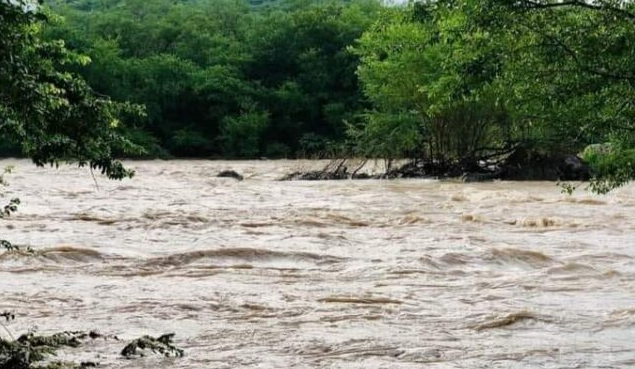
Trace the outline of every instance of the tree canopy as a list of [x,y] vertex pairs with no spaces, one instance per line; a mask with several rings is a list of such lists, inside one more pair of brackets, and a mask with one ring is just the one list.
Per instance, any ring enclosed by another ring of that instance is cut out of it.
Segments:
[[352,119],[363,104],[355,73],[357,58],[346,49],[374,20],[382,7],[372,0],[357,0],[350,2],[279,1],[253,6],[248,2],[229,0],[176,1],[169,0],[133,1],[106,0],[100,1],[78,0],[74,1],[50,1],[49,5],[65,19],[47,30],[49,39],[64,39],[69,46],[90,57],[94,62],[77,68],[95,90],[118,100],[144,104],[147,109],[147,118],[132,126],[127,133],[132,140],[147,147],[150,153],[160,155],[162,150],[175,156],[274,157],[312,154],[325,149],[330,143],[343,142],[346,130],[343,121]]

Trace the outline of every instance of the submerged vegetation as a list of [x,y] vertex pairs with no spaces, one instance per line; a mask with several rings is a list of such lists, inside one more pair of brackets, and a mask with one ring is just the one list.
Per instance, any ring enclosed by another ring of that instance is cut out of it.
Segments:
[[[11,198],[8,202],[0,212],[0,219],[4,219],[17,211],[20,204],[20,199],[16,198]],[[0,174],[0,197],[4,197],[4,193],[1,188],[1,187],[9,185],[5,177],[6,175],[11,173],[14,167],[6,167],[3,173]],[[19,247],[14,245],[9,241],[4,239],[0,239],[0,250],[13,251],[19,250]],[[4,315],[0,315],[0,319],[1,317]]]
[[[37,335],[32,332],[11,340],[4,340],[0,337],[0,369],[76,369],[100,366],[98,362],[88,361],[78,363],[58,361],[53,360],[57,352],[64,348],[79,348],[86,339],[110,339],[96,332],[90,332],[62,332],[47,336]],[[176,347],[172,342],[173,334],[167,334],[156,338],[145,336],[134,340],[123,348],[120,356],[127,359],[142,356],[146,349],[154,353],[158,353],[167,357],[180,357],[184,356],[184,351]],[[114,336],[113,339],[119,340]]]
[[160,354],[166,357],[181,357],[184,355],[184,351],[173,345],[174,333],[162,335],[156,338],[147,335],[134,340],[132,342],[125,346],[121,353],[122,356],[126,358],[132,358],[145,355],[145,352],[149,351]]
[[[51,356],[55,356],[56,351],[65,347],[70,347],[75,348],[80,346],[82,341],[88,338],[94,339],[104,337],[99,334],[94,332],[64,332],[58,333],[48,336],[40,336],[32,332],[22,335],[16,339],[8,328],[0,320],[0,325],[11,338],[10,340],[2,339],[2,335],[0,335],[0,369],[28,369],[32,368],[53,369],[69,369],[95,366],[98,364],[85,362],[80,364],[57,362],[48,360]],[[4,312],[0,314],[0,319],[4,319],[8,322],[15,319],[15,314],[11,312]]]
[[[99,366],[98,362],[89,361],[78,363],[57,361],[52,360],[58,351],[64,348],[78,348],[87,340],[107,340],[112,339],[119,342],[118,336],[106,336],[96,332],[70,331],[61,332],[46,336],[30,332],[15,339],[10,331],[0,319],[0,326],[5,330],[0,335],[0,369],[71,369],[93,367]],[[180,357],[184,356],[184,351],[174,345],[173,340],[175,335],[171,333],[162,335],[156,338],[149,336],[143,336],[132,341],[124,347],[120,354],[122,358],[129,359],[144,356],[147,351],[160,354],[166,357]],[[7,322],[15,320],[15,313],[6,312],[0,313],[0,318]],[[2,339],[3,335],[8,335],[11,339]]]
[[59,362],[52,361],[47,363],[44,362],[52,356],[54,356],[56,351],[64,347],[70,347],[75,348],[81,345],[81,341],[89,336],[95,339],[94,333],[89,334],[81,332],[63,332],[48,336],[41,336],[30,333],[21,336],[17,339],[10,341],[0,339],[0,369],[28,369],[32,368],[53,369],[67,369],[82,368],[92,366],[96,366],[96,364],[83,363],[79,364]]

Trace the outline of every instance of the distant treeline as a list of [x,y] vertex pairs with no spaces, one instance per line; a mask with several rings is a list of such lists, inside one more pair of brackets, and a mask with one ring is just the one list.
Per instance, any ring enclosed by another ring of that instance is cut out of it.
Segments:
[[92,62],[78,70],[97,93],[107,95],[114,99],[145,105],[146,117],[128,123],[125,135],[145,148],[148,156],[201,156],[243,158],[262,157],[286,157],[324,155],[339,148],[346,138],[346,122],[356,120],[356,115],[366,108],[356,73],[359,57],[347,49],[378,19],[382,7],[377,1],[365,0],[330,2],[313,1],[155,0],[75,0],[46,2],[54,12],[63,17],[45,32],[48,38],[64,40],[67,47],[89,56]]

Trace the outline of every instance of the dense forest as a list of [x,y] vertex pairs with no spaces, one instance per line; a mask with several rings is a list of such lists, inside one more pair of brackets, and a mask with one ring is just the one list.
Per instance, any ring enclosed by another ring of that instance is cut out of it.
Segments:
[[64,40],[67,47],[90,57],[91,63],[77,70],[97,92],[119,101],[128,101],[145,106],[146,116],[130,124],[126,136],[145,147],[149,156],[206,156],[248,158],[312,155],[330,150],[345,140],[345,121],[351,121],[365,106],[355,72],[359,57],[347,50],[377,18],[381,8],[378,3],[366,0],[348,3],[274,2],[260,3],[256,6],[249,2],[228,0],[175,1],[169,0],[137,1],[82,1],[49,2],[52,10],[64,17],[46,30],[46,38]]
[[[374,0],[329,1],[309,0],[242,1],[238,0],[48,0],[34,11],[40,18],[31,20],[38,27],[28,27],[29,41],[56,47],[67,59],[48,66],[62,81],[70,75],[98,101],[109,101],[108,113],[117,119],[111,133],[124,140],[109,149],[114,156],[156,157],[265,158],[330,157],[408,158],[464,170],[486,166],[523,150],[523,158],[532,157],[548,162],[549,158],[580,154],[592,171],[594,189],[603,192],[632,178],[635,171],[634,101],[635,65],[635,4],[614,0],[576,1],[441,0],[392,5]],[[37,144],[24,135],[2,143],[16,142],[28,153]],[[4,96],[0,116],[11,107]]]

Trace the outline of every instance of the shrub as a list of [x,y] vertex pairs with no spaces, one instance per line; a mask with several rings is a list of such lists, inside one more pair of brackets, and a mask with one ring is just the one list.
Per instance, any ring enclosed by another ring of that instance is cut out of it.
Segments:
[[261,146],[263,135],[269,125],[269,113],[261,111],[250,111],[243,113],[237,117],[230,117],[223,120],[221,128],[221,139],[223,144],[224,152],[234,157],[249,158],[257,157],[261,151]]

